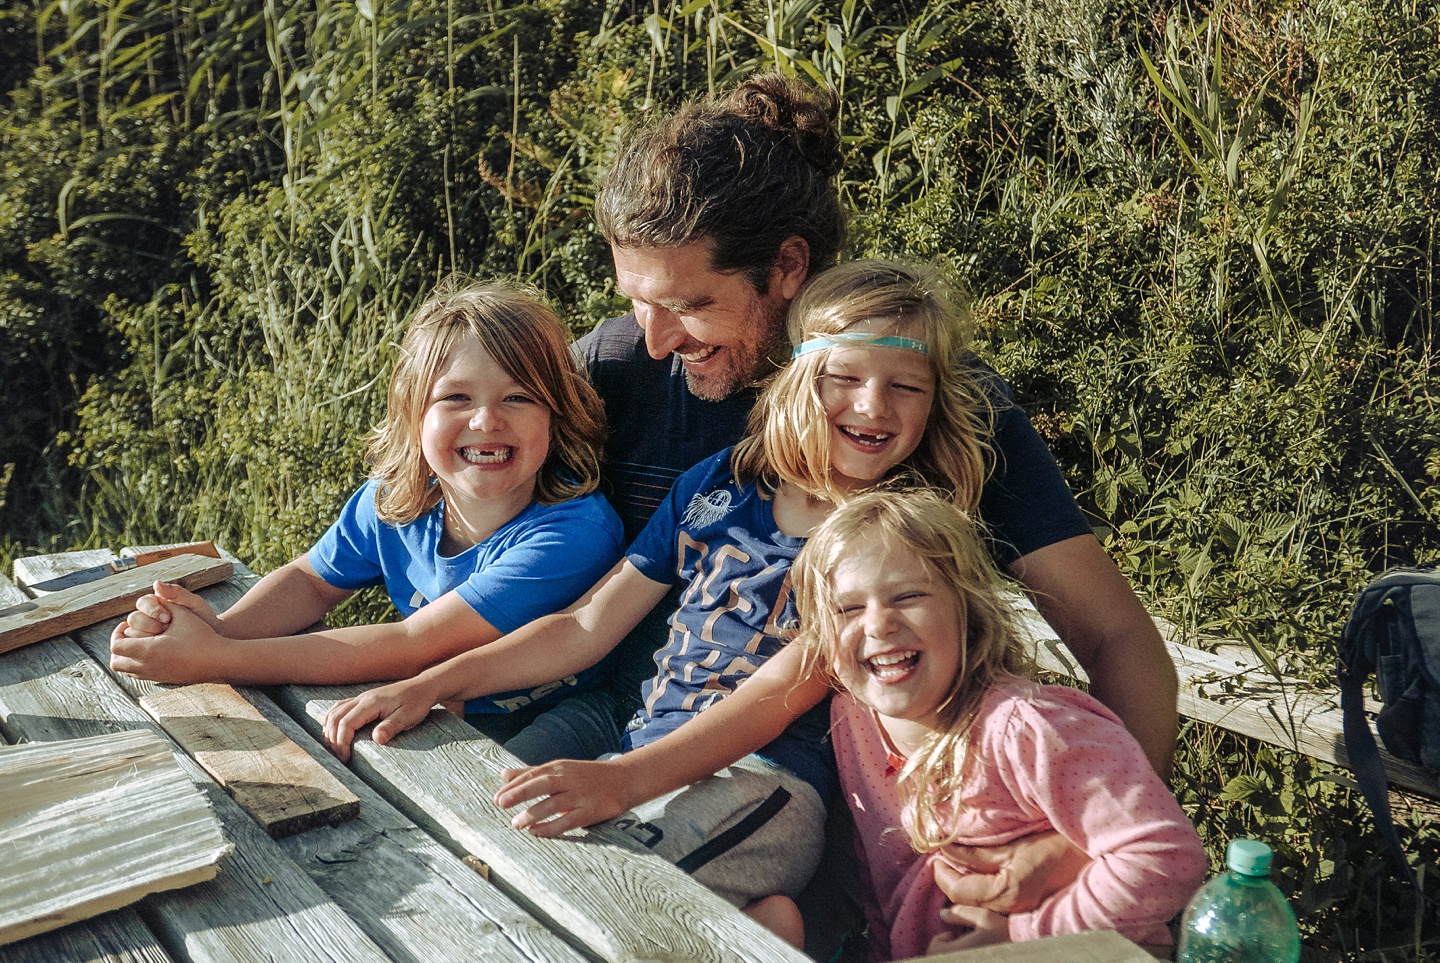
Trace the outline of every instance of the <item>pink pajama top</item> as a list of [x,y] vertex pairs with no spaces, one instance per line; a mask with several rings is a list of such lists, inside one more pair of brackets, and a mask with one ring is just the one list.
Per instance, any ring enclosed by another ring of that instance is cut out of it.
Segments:
[[[954,842],[972,847],[999,844],[1054,828],[1092,858],[1077,880],[1033,910],[1009,917],[1011,941],[1089,930],[1116,930],[1137,943],[1170,944],[1166,923],[1183,907],[1205,877],[1207,861],[1195,829],[1120,720],[1091,696],[1064,686],[1044,686],[1019,678],[997,685],[985,699],[972,731],[969,772],[953,816]],[[902,824],[896,777],[905,760],[897,755],[872,710],[842,692],[831,703],[832,734],[844,796],[854,815],[874,961],[924,955],[932,937],[946,931],[937,914],[949,902],[934,881],[934,864],[947,858],[944,849],[917,855]]]

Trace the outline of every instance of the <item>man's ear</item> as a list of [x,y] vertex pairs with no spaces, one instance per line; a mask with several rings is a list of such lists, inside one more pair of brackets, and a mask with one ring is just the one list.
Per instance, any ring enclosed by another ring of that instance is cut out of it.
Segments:
[[786,301],[794,300],[808,276],[810,256],[808,242],[796,235],[788,237],[782,242],[770,272],[768,292],[780,294]]

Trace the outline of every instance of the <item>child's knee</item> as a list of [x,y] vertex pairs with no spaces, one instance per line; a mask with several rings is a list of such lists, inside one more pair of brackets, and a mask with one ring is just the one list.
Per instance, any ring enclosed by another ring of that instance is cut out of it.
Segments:
[[754,901],[743,908],[742,912],[779,937],[798,949],[804,949],[804,925],[797,905],[794,900],[782,895],[772,895]]

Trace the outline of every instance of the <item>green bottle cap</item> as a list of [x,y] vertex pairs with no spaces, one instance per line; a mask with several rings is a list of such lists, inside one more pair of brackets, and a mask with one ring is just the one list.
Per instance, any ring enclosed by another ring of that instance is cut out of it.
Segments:
[[1226,859],[1227,867],[1231,870],[1246,876],[1265,877],[1269,875],[1272,853],[1270,847],[1262,842],[1246,838],[1232,839],[1227,848]]

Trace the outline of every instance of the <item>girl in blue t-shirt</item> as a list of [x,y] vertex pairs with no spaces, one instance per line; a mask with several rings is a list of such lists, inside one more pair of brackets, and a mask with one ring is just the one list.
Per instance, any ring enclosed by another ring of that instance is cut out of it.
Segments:
[[[685,588],[640,711],[617,751],[647,746],[723,699],[783,646],[797,624],[789,589],[789,565],[810,531],[849,496],[899,474],[945,491],[961,508],[976,509],[986,474],[991,414],[979,367],[963,361],[969,333],[966,315],[948,299],[937,275],[929,269],[863,260],[829,270],[812,281],[791,308],[789,323],[795,361],[780,372],[756,405],[748,438],[685,472],[621,561],[575,607],[513,634],[487,651],[470,652],[409,680],[336,704],[325,717],[326,738],[343,754],[358,727],[380,718],[373,737],[381,743],[420,721],[435,703],[541,682],[591,665],[614,647],[677,584]],[[826,797],[833,789],[821,715],[798,722],[761,750],[714,777],[665,796],[649,791],[678,760],[636,767],[627,755],[605,763],[557,763],[516,773],[498,801],[506,805],[546,793],[550,795],[515,820],[543,836],[633,810],[623,824],[638,839],[786,936],[796,937],[793,897],[811,876],[821,851]],[[523,645],[525,659],[506,656]]]
[[[532,620],[570,605],[614,563],[623,545],[622,523],[596,490],[604,425],[602,405],[572,359],[565,329],[535,290],[502,283],[446,283],[420,307],[404,338],[389,387],[387,418],[369,440],[370,479],[352,496],[338,519],[308,553],[263,577],[230,610],[218,615],[203,599],[177,586],[161,582],[111,634],[112,669],[168,684],[216,681],[247,684],[371,682],[408,677],[451,656],[492,642]],[[383,584],[403,621],[294,634],[313,625],[358,588]],[[466,711],[499,720],[514,710],[551,701],[578,683],[576,670],[505,692],[495,690],[466,704]]]

